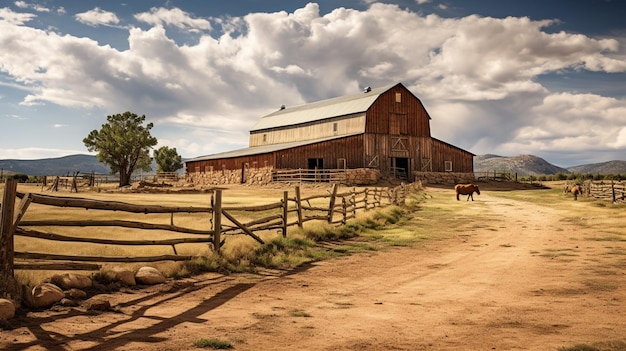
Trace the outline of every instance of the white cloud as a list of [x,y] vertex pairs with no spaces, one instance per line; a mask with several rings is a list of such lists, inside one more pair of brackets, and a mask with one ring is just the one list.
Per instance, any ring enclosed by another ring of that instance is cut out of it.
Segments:
[[8,8],[0,8],[0,18],[1,22],[3,22],[8,25],[22,25],[28,22],[37,17],[35,14],[25,13],[18,13],[14,12]]
[[[52,103],[73,108],[99,107],[112,114],[130,110],[157,122],[154,128],[190,128],[198,130],[197,139],[168,137],[181,154],[189,157],[223,150],[217,140],[240,146],[247,145],[247,131],[257,119],[284,104],[289,106],[359,91],[366,86],[375,87],[401,81],[421,99],[431,116],[433,136],[476,153],[518,154],[550,149],[623,148],[626,101],[592,94],[552,93],[537,81],[540,75],[564,71],[625,72],[626,62],[617,55],[620,49],[615,39],[597,39],[578,34],[544,32],[552,22],[509,17],[502,19],[478,17],[444,18],[433,15],[424,16],[401,9],[397,6],[374,3],[365,11],[339,8],[321,17],[318,5],[311,3],[293,12],[255,13],[241,17],[212,20],[224,33],[217,39],[200,32],[197,43],[180,45],[165,32],[164,25],[189,30],[211,30],[209,19],[195,18],[182,10],[157,8],[136,15],[137,20],[154,25],[151,29],[131,28],[128,35],[129,50],[120,51],[87,38],[57,35],[22,25],[33,18],[0,8],[0,42],[7,43],[0,53],[0,69],[29,90],[21,103],[28,105]],[[120,23],[115,14],[97,9],[81,14],[80,20],[91,25]]]
[[25,1],[15,1],[15,5],[19,8],[26,9],[32,9],[38,12],[50,12],[50,9],[46,7],[36,4],[30,4]]
[[135,18],[140,21],[153,25],[172,26],[182,29],[186,29],[191,31],[206,30],[208,31],[212,29],[210,22],[206,19],[192,18],[190,14],[177,8],[170,9],[160,8],[151,8],[149,12],[140,13],[135,15]]
[[119,19],[115,13],[103,10],[98,7],[93,9],[86,12],[76,14],[75,16],[76,20],[82,23],[90,26],[109,25],[114,25],[120,23]]

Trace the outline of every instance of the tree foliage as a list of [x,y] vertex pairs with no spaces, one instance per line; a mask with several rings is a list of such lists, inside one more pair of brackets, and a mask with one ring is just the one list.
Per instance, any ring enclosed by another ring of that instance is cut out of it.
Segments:
[[179,169],[183,167],[182,158],[177,152],[176,148],[171,148],[164,146],[154,150],[154,158],[156,162],[158,172],[175,172]]
[[119,186],[129,185],[132,173],[137,169],[139,170],[150,171],[151,158],[149,152],[150,149],[157,144],[157,139],[151,136],[150,131],[153,127],[153,123],[148,123],[144,128],[145,115],[140,116],[130,112],[124,112],[126,113],[107,116],[107,123],[102,125],[100,130],[92,130],[87,137],[82,140],[89,151],[97,151],[96,157],[99,161],[108,165],[111,169],[111,173],[119,173],[120,177]]

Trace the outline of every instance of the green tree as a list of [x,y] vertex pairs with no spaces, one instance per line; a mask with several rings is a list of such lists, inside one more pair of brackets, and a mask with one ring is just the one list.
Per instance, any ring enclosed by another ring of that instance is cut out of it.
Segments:
[[171,148],[164,146],[154,150],[154,158],[156,162],[158,172],[174,172],[183,167],[182,158],[177,152],[176,148]]
[[126,113],[107,116],[107,123],[102,125],[101,130],[92,130],[87,137],[82,140],[89,151],[96,151],[98,160],[108,165],[111,169],[111,173],[119,173],[120,177],[119,186],[129,185],[132,173],[136,169],[147,171],[151,170],[150,163],[152,161],[148,150],[157,144],[157,139],[151,136],[150,131],[153,127],[153,123],[148,123],[144,128],[145,115],[140,116],[130,112],[124,112]]

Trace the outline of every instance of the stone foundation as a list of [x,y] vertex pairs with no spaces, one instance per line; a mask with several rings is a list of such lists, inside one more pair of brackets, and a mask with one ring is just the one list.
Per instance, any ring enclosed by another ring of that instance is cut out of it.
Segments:
[[346,173],[346,185],[356,185],[354,186],[363,185],[372,185],[377,183],[381,177],[380,171],[378,169],[360,168],[358,169],[347,169],[345,173]]
[[[221,171],[190,173],[186,175],[186,182],[201,187],[208,186],[213,186],[229,184],[242,184],[242,170],[222,170]],[[347,169],[345,172],[345,179],[344,183],[347,185],[372,185],[377,183],[381,179],[380,171],[376,169],[371,169],[362,168],[358,169]],[[261,168],[250,168],[245,171],[245,184],[252,185],[264,185],[272,182],[272,167],[265,167]]]
[[434,184],[452,185],[462,183],[474,183],[475,181],[474,173],[464,173],[442,172],[414,172],[413,174],[415,182],[420,181],[424,185],[436,185]]
[[[242,170],[220,170],[222,171],[204,172],[196,172],[186,174],[186,181],[195,185],[196,186],[208,186],[230,184],[242,184]],[[263,167],[261,168],[250,168],[245,171],[245,184],[254,185],[262,185],[272,183],[272,167]]]

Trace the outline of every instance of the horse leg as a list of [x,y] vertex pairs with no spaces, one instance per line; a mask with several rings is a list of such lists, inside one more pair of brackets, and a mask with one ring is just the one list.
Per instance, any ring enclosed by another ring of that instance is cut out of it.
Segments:
[[473,198],[473,193],[470,193],[468,196],[466,201],[469,201],[470,197],[472,198],[472,201],[474,201]]
[[457,191],[456,196],[457,201],[460,201],[459,197],[459,193]]

